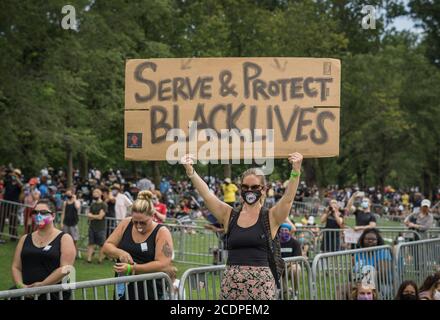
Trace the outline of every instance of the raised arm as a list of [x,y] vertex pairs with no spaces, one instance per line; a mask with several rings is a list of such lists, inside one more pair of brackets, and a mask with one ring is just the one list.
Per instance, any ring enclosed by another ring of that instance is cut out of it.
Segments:
[[214,215],[217,220],[227,228],[227,225],[232,207],[220,200],[210,191],[208,186],[202,178],[195,171],[193,167],[194,162],[191,155],[185,155],[181,160],[182,164],[183,164],[187,174],[191,181],[193,185],[203,199],[206,206],[210,212]]
[[299,183],[300,177],[301,164],[304,157],[299,153],[295,152],[297,153],[290,154],[288,159],[292,166],[292,170],[291,177],[288,184],[284,194],[277,204],[269,210],[270,214],[272,234],[276,233],[278,228],[287,218],[293,203]]
[[354,201],[354,200],[358,195],[360,193],[356,192],[354,193],[353,193],[348,202],[347,205],[346,209],[348,209],[348,212],[351,214],[355,211],[352,209]]

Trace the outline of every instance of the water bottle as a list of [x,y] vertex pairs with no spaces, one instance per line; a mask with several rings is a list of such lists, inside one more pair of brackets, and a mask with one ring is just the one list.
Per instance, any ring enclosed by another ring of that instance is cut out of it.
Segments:
[[[125,283],[118,283],[116,286],[116,293],[118,301],[121,297],[124,297],[126,288],[125,285]],[[118,273],[118,277],[121,277],[125,275],[122,273]]]

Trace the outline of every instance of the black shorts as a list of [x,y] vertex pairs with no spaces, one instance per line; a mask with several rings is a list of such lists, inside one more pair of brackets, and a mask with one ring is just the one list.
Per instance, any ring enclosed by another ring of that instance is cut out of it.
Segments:
[[90,228],[89,229],[88,235],[89,241],[89,245],[94,245],[103,246],[104,242],[105,244],[106,236],[106,230],[95,231]]

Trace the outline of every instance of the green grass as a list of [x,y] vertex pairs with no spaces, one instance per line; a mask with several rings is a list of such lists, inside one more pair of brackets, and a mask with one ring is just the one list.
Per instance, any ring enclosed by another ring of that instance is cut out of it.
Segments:
[[[174,243],[176,254],[175,260],[181,261],[179,254],[179,244],[183,241],[186,247],[191,247],[190,254],[185,256],[185,260],[193,264],[175,262],[178,272],[177,278],[181,278],[182,274],[189,268],[202,264],[208,265],[212,263],[212,254],[211,249],[217,246],[217,242],[213,233],[198,233],[196,234],[183,234],[181,238],[175,236]],[[77,259],[75,264],[77,281],[81,281],[108,278],[114,277],[113,267],[113,262],[106,260],[100,265],[96,263],[89,264],[84,260],[84,252],[83,259]],[[8,242],[5,244],[0,245],[0,290],[6,290],[13,286],[11,271],[11,266],[16,244],[18,242]],[[390,227],[397,226],[402,226],[402,224],[397,222],[392,222],[381,219],[378,223],[379,226],[386,226]],[[348,226],[354,226],[354,217],[350,217],[345,220]],[[85,230],[85,225],[80,229]],[[219,286],[220,283],[215,284]]]

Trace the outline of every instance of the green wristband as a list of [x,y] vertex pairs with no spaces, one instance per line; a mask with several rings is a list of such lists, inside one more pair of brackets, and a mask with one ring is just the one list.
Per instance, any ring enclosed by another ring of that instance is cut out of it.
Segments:
[[132,265],[128,264],[127,269],[127,274],[126,272],[127,277],[129,275],[131,275],[131,266]]
[[290,176],[291,180],[292,178],[295,179],[300,176],[300,172],[295,172],[297,171],[292,170]]
[[17,283],[16,286],[19,290],[20,289],[24,288],[24,284],[20,283]]

